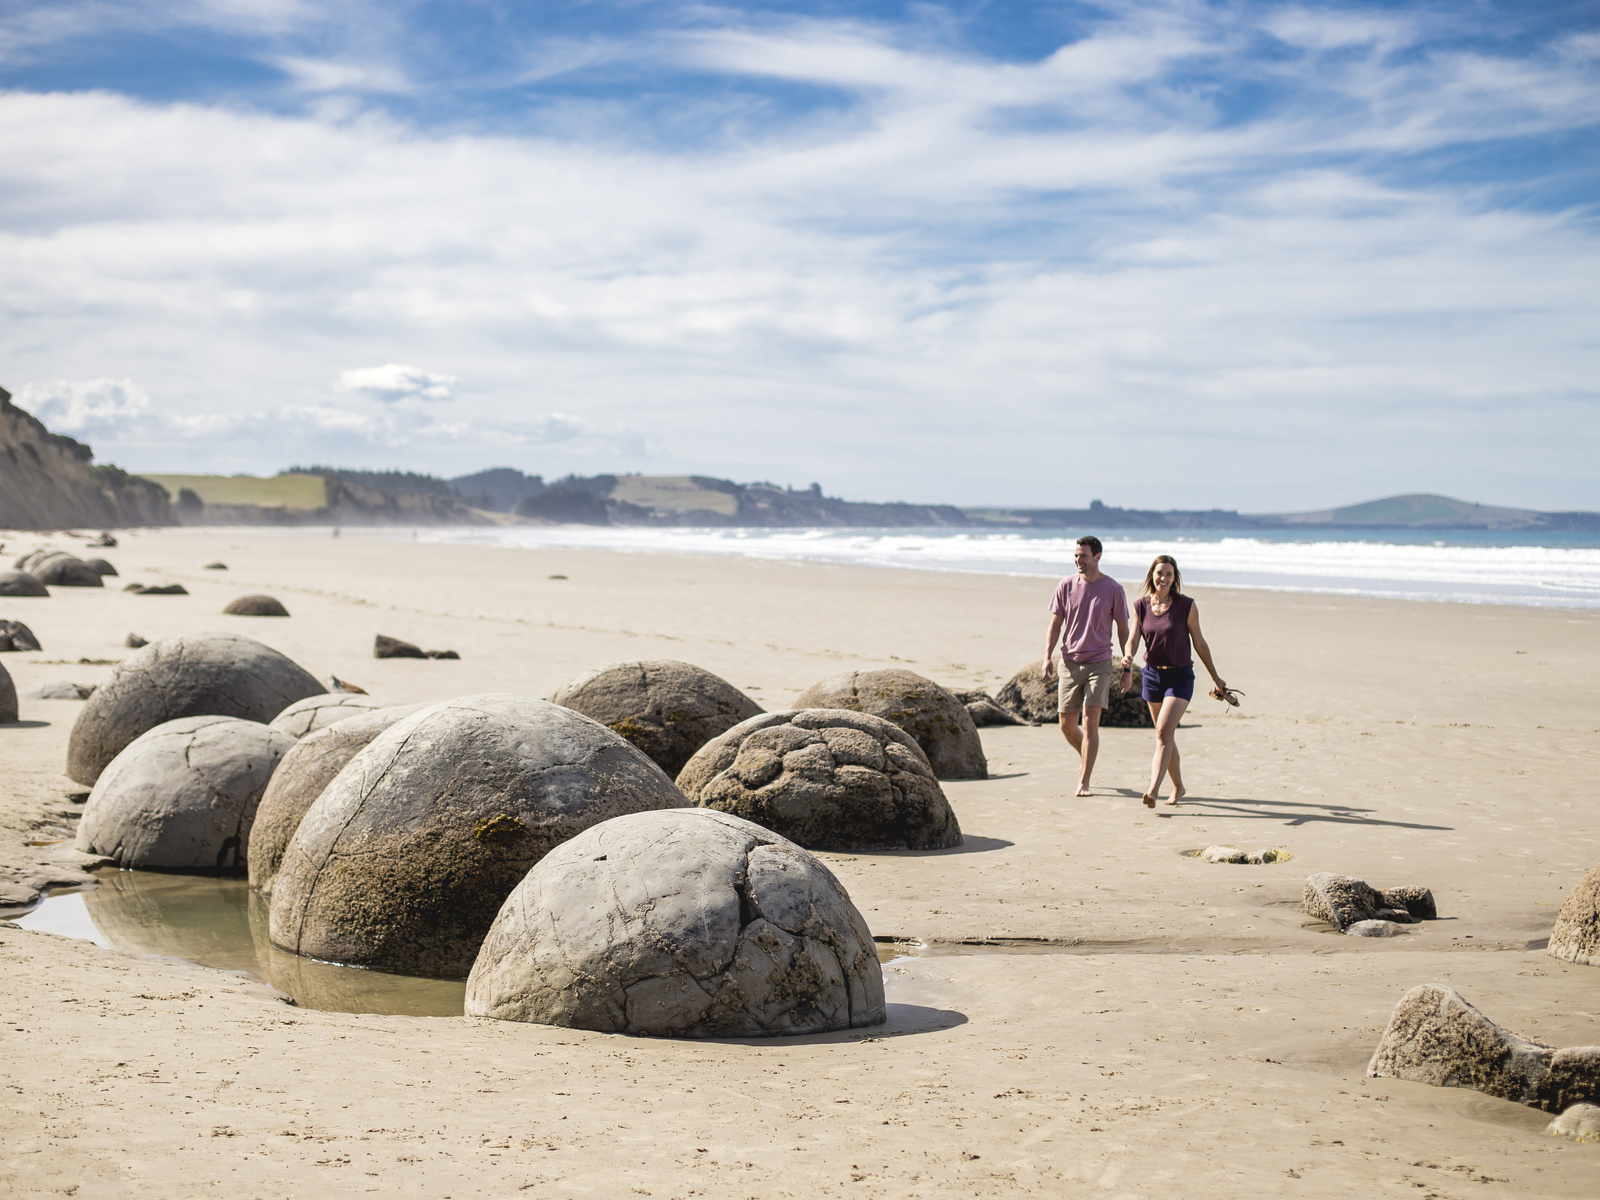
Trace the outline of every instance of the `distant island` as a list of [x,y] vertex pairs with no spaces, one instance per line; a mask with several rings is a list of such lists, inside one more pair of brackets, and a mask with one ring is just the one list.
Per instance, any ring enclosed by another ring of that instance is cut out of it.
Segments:
[[417,525],[576,524],[629,526],[1042,529],[1109,531],[1148,529],[1285,529],[1316,527],[1364,530],[1461,530],[1600,533],[1600,513],[1539,511],[1479,505],[1433,494],[1401,495],[1336,509],[1286,514],[1244,514],[1231,510],[1130,510],[1093,501],[1085,508],[961,507],[939,504],[857,502],[827,495],[816,482],[801,490],[766,482],[741,483],[707,476],[571,475],[551,481],[505,466],[447,479],[413,472],[364,470],[318,465],[292,467],[274,476],[174,474],[135,475],[94,461],[90,446],[51,432],[0,388],[0,529],[49,529],[151,525]]

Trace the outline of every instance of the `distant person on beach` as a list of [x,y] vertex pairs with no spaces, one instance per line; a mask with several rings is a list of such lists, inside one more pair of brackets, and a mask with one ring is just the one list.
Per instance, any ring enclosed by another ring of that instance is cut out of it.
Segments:
[[1157,745],[1152,762],[1150,786],[1142,798],[1145,806],[1154,808],[1164,776],[1170,776],[1173,792],[1164,803],[1175,807],[1185,795],[1175,737],[1180,719],[1193,697],[1194,679],[1191,643],[1214,682],[1213,695],[1226,700],[1231,695],[1215,668],[1208,643],[1202,635],[1196,602],[1181,593],[1181,575],[1173,557],[1159,554],[1151,564],[1134,607],[1132,631],[1122,663],[1124,671],[1130,668],[1141,637],[1145,644],[1145,663],[1142,674],[1142,697],[1148,705],[1155,728]]
[[1057,674],[1056,655],[1059,646],[1062,657],[1058,693],[1058,710],[1061,732],[1081,757],[1076,796],[1090,796],[1090,781],[1099,745],[1099,725],[1114,682],[1125,692],[1131,687],[1131,670],[1126,664],[1119,674],[1112,655],[1111,630],[1115,623],[1119,650],[1128,644],[1128,604],[1121,584],[1098,570],[1103,546],[1093,535],[1078,538],[1074,555],[1077,574],[1060,581],[1050,605],[1051,618],[1041,673],[1046,682]]

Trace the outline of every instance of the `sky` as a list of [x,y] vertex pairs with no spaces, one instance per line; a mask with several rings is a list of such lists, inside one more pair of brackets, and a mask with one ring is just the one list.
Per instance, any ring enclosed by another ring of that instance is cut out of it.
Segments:
[[854,500],[1300,511],[1418,490],[1550,510],[1600,507],[1600,3],[1156,3],[579,0],[388,0],[3,0],[0,30],[0,381],[26,409],[130,471],[265,473],[308,462],[458,475],[498,465],[539,473],[695,473],[823,488]]

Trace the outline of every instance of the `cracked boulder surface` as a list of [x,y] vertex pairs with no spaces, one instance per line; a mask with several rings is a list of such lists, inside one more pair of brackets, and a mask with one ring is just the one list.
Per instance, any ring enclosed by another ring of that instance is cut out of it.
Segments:
[[1330,923],[1343,932],[1363,921],[1381,921],[1405,924],[1437,919],[1436,905],[1431,890],[1418,886],[1399,887],[1385,890],[1375,889],[1361,879],[1330,872],[1320,872],[1307,877],[1303,892],[1303,907],[1307,916]]
[[846,851],[944,849],[962,844],[960,827],[917,741],[886,719],[849,710],[805,709],[758,715],[738,725],[703,747],[679,774],[678,785],[693,803],[746,818],[807,848]]
[[294,701],[270,720],[271,726],[299,738],[332,725],[385,707],[381,702],[366,693],[325,692]]
[[817,682],[795,699],[796,709],[840,709],[867,713],[888,720],[912,737],[922,749],[937,779],[959,780],[987,778],[987,763],[977,728],[967,708],[956,696],[933,681],[902,668],[843,673]]
[[1600,966],[1600,866],[1596,866],[1569,893],[1558,913],[1547,950],[1550,955],[1576,964]]
[[19,720],[18,698],[13,680],[3,664],[0,664],[0,723],[6,724],[15,723]]
[[[1047,681],[1040,676],[1043,660],[1035,660],[1022,668],[995,693],[995,702],[1030,725],[1054,725],[1058,723],[1059,673]],[[1139,668],[1136,663],[1132,690],[1123,694],[1115,681],[1112,686],[1108,704],[1102,714],[1101,726],[1113,728],[1153,728],[1148,707],[1141,696]]]
[[676,776],[700,747],[735,725],[764,711],[755,701],[722,678],[693,664],[671,660],[647,660],[613,664],[580,676],[557,691],[550,699],[602,723],[640,749],[670,776]]
[[152,642],[125,658],[87,701],[74,724],[68,744],[66,774],[78,783],[93,786],[108,763],[140,735],[165,722],[189,716],[226,716],[264,723],[270,722],[293,701],[325,692],[322,684],[285,655],[251,638],[226,634],[177,635]]
[[295,742],[290,736],[258,722],[229,717],[200,716],[176,719],[148,730],[119,753],[100,775],[86,802],[75,845],[81,853],[105,855],[122,868],[198,874],[242,874],[256,808],[278,763]]
[[1435,1086],[1468,1088],[1558,1114],[1574,1104],[1600,1102],[1600,1047],[1552,1049],[1520,1037],[1496,1025],[1449,986],[1428,983],[1409,990],[1397,1005],[1367,1071],[1368,1076],[1398,1078]]
[[464,978],[504,899],[549,850],[602,820],[635,812],[683,806],[685,799],[669,778],[635,747],[597,722],[547,700],[485,693],[426,706],[382,732],[354,756],[313,803],[289,841],[271,892],[270,935],[274,945],[307,957],[416,975]]
[[[388,728],[426,706],[415,704],[384,708],[350,707],[340,710],[346,715],[336,722],[308,732],[283,756],[260,801],[248,844],[247,862],[250,887],[269,895],[288,844],[306,812],[349,761]],[[339,693],[344,699],[369,700],[365,695]],[[290,708],[324,699],[329,697],[313,697]],[[276,720],[271,727],[282,728]]]
[[490,930],[467,982],[466,1015],[632,1034],[691,1037],[811,1034],[883,1023],[886,1014],[881,970],[871,932],[836,877],[814,855],[752,822],[707,809],[681,809],[619,817],[592,828],[548,854],[511,893]]

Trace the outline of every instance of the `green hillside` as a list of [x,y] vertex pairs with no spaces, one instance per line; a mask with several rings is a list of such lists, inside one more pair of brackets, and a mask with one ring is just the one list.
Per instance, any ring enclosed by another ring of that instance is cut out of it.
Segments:
[[171,474],[143,476],[164,488],[175,503],[181,489],[193,490],[205,504],[321,509],[327,505],[326,490],[322,476],[307,474],[286,474],[269,477]]
[[737,497],[727,492],[703,488],[688,476],[657,476],[629,475],[619,477],[610,498],[647,507],[678,511],[707,511],[732,516],[738,509]]

